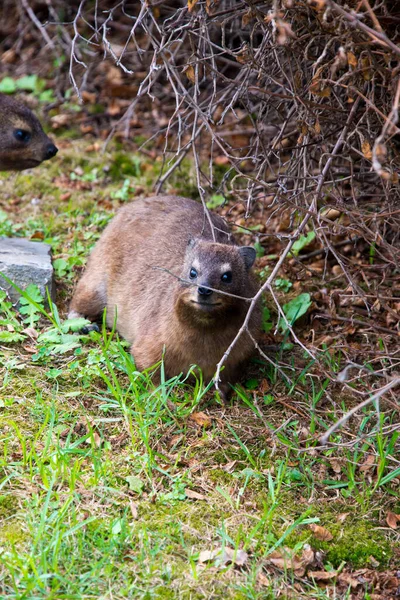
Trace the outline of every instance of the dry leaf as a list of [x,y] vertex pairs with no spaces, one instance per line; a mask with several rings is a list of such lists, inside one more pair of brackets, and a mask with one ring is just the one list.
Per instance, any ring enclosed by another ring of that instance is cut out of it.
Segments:
[[229,163],[229,158],[226,156],[220,155],[222,156],[216,156],[214,160],[214,163],[219,166],[221,165],[225,165]]
[[260,586],[265,587],[266,587],[270,586],[271,582],[269,578],[261,571],[257,574],[257,582]]
[[96,432],[94,432],[93,435],[94,442],[96,446],[96,447],[100,448],[102,443],[102,441],[100,435]]
[[292,549],[284,547],[281,551],[275,551],[270,554],[267,559],[270,562],[275,566],[283,570],[289,569],[293,570],[294,574],[300,577],[304,576],[307,567],[314,562],[315,556],[314,552],[308,544],[305,544],[301,557],[294,554]]
[[191,65],[187,65],[183,70],[183,71],[189,80],[193,83],[195,83],[195,71],[193,66]]
[[329,541],[333,539],[333,535],[324,527],[316,524],[310,524],[310,529],[312,530],[314,537],[319,540],[324,541]]
[[223,470],[230,473],[233,472],[235,466],[237,462],[236,460],[235,460],[228,463],[227,463],[223,466]]
[[221,548],[210,551],[208,550],[200,552],[198,562],[202,563],[209,562],[215,560],[216,562],[216,566],[221,566],[223,567],[231,563],[236,565],[234,566],[244,566],[248,559],[248,555],[245,551],[241,550],[237,550],[227,547],[223,549]]
[[361,147],[362,151],[363,154],[366,159],[371,160],[372,158],[372,152],[371,147],[368,141],[366,140],[365,139],[362,143]]
[[372,79],[373,74],[369,57],[367,56],[363,56],[365,57],[361,58],[361,62],[362,74],[364,78],[364,80],[369,81]]
[[138,517],[138,513],[137,504],[132,501],[130,501],[130,508],[133,519],[135,519],[135,521]]
[[340,474],[341,472],[341,468],[340,461],[334,458],[333,458],[329,460],[332,469],[336,474]]
[[337,517],[337,521],[341,523],[343,523],[350,513],[340,513]]
[[343,574],[339,575],[339,582],[344,584],[349,585],[354,589],[358,587],[360,584],[360,582],[349,574]]
[[65,126],[69,124],[71,120],[71,116],[70,115],[65,113],[61,113],[52,117],[51,120],[52,128],[55,129]]
[[111,116],[116,116],[122,113],[122,107],[120,103],[119,103],[117,99],[112,99],[107,108],[107,114]]
[[380,565],[379,561],[377,561],[372,555],[368,557],[369,562],[374,569],[377,569]]
[[288,42],[289,38],[294,38],[296,37],[291,27],[291,25],[282,19],[278,18],[276,21],[276,26],[278,34],[276,39],[279,45],[284,45]]
[[188,0],[187,4],[189,13],[190,12],[192,12],[194,8],[198,1],[199,0]]
[[248,554],[244,550],[240,550],[236,551],[232,549],[226,547],[225,552],[229,551],[228,554],[229,558],[229,562],[233,562],[237,566],[244,566],[246,563],[248,559]]
[[375,466],[375,456],[371,454],[368,454],[366,458],[362,464],[361,465],[359,469],[361,472],[365,472],[369,470]]
[[31,235],[30,239],[35,240],[33,239],[39,240],[43,240],[45,236],[44,237],[44,232],[40,231],[36,231]]
[[2,63],[6,64],[10,64],[14,63],[17,59],[17,54],[15,50],[15,49],[12,48],[3,52],[0,59]]
[[206,11],[208,15],[212,15],[212,9],[216,7],[218,5],[219,1],[220,0],[206,0]]
[[243,15],[242,18],[242,26],[243,28],[247,26],[250,22],[251,20],[254,16],[252,9],[249,8]]
[[388,511],[386,517],[386,521],[390,528],[395,529],[397,529],[397,524],[399,520],[400,522],[400,515],[397,514],[391,511]]
[[204,550],[206,551],[202,551],[199,553],[198,562],[203,563],[212,561],[215,558],[219,551],[215,551]]
[[337,571],[310,571],[307,573],[308,577],[309,577],[319,581],[327,581],[336,577],[337,575]]
[[342,212],[338,210],[333,208],[330,208],[323,213],[323,216],[331,220],[335,220],[341,216]]
[[83,90],[81,93],[82,98],[85,103],[95,104],[97,99],[97,97],[96,93],[91,93],[86,90]]
[[311,6],[311,7],[316,9],[317,11],[321,11],[325,9],[326,4],[326,0],[308,0],[308,2]]
[[185,489],[185,493],[188,498],[196,500],[206,500],[206,498],[204,495],[197,492],[193,490],[187,489]]
[[348,63],[351,67],[356,68],[358,64],[358,61],[355,55],[351,52],[347,52],[347,59]]
[[23,332],[24,333],[30,337],[30,338],[35,340],[37,339],[39,334],[35,329],[31,327],[28,327],[24,329]]
[[211,417],[210,417],[203,412],[195,412],[197,413],[192,413],[189,418],[201,427],[207,428],[211,427],[212,421]]
[[88,124],[81,123],[79,127],[80,127],[81,132],[84,134],[88,133],[92,133],[94,131],[94,127],[92,125]]
[[316,95],[322,98],[325,97],[329,97],[331,93],[331,89],[328,87],[323,87],[323,85],[320,80],[314,80],[312,84],[310,85],[309,90],[312,94]]
[[245,43],[239,53],[235,56],[236,60],[241,64],[245,64],[249,62],[251,59],[251,54],[249,48]]
[[37,350],[35,347],[29,346],[23,346],[24,350],[29,353],[34,354],[36,354]]
[[118,67],[111,65],[107,63],[103,63],[105,72],[106,81],[111,84],[121,84],[123,80],[122,77],[122,71]]
[[66,192],[60,195],[60,201],[63,202],[68,201],[71,197],[71,192]]

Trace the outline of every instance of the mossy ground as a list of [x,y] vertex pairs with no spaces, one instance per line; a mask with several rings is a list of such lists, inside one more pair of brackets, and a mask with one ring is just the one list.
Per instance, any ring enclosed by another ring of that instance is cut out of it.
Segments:
[[[37,339],[24,332],[20,315],[15,314],[23,341],[0,345],[2,385],[0,392],[1,477],[0,514],[0,587],[3,598],[183,598],[267,598],[286,597],[331,598],[313,581],[294,591],[295,576],[289,571],[272,570],[268,578],[259,575],[267,571],[270,549],[311,547],[322,552],[322,564],[327,568],[374,566],[381,569],[393,566],[400,549],[398,535],[384,524],[387,510],[399,513],[398,478],[390,476],[398,438],[381,433],[394,417],[389,412],[377,426],[375,408],[367,407],[359,421],[354,421],[354,436],[373,431],[354,445],[318,450],[317,437],[342,413],[346,398],[340,398],[326,410],[324,393],[335,385],[320,381],[305,357],[288,350],[285,357],[292,383],[286,383],[276,370],[259,362],[249,367],[259,383],[254,391],[241,387],[224,406],[211,391],[204,395],[201,386],[192,389],[179,382],[165,383],[155,391],[147,375],[138,374],[124,344],[107,331],[71,337],[43,315],[34,327],[41,335]],[[133,155],[121,145],[111,144],[105,152],[86,150],[89,144],[64,137],[59,142],[61,157],[25,174],[2,175],[0,234],[44,240],[52,245],[56,271],[58,312],[64,320],[73,286],[95,241],[120,204],[152,191],[161,162]],[[248,558],[244,568],[198,563],[199,552],[225,546],[246,550]],[[195,181],[190,163],[185,161],[167,186],[167,191],[195,196]],[[329,542],[317,538],[309,527],[311,519],[333,534]],[[211,418],[205,427],[189,416],[201,410]],[[362,468],[368,455],[374,456],[369,468]]]

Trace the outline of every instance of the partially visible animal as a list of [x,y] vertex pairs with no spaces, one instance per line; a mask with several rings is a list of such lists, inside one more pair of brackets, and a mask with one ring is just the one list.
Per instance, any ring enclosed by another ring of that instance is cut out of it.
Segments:
[[45,134],[39,121],[30,109],[23,104],[4,94],[0,94],[0,171],[12,170],[19,171],[37,166],[44,161],[52,158],[57,154],[58,149],[49,137]]
[[[193,200],[172,196],[157,196],[134,202],[122,208],[105,230],[90,256],[86,270],[78,284],[71,303],[69,318],[83,316],[91,320],[96,320],[106,307],[106,322],[111,328],[115,321],[118,332],[131,343],[131,351],[139,370],[146,369],[161,360],[165,347],[164,366],[167,377],[187,372],[192,365],[200,366],[206,382],[213,378],[218,363],[241,327],[249,307],[249,300],[260,289],[251,270],[256,256],[254,248],[237,246],[230,239],[229,229],[223,219],[215,215],[211,216],[215,237],[201,204]],[[224,391],[240,377],[242,368],[254,350],[254,342],[245,331],[227,358],[221,377]],[[249,321],[249,332],[258,341],[261,329],[261,307],[256,306]]]

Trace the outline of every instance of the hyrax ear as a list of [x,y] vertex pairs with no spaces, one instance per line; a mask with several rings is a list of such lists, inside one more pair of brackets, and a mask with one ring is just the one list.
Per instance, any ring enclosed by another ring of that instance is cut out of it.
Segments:
[[245,265],[246,269],[249,270],[253,265],[255,261],[256,257],[256,251],[253,247],[247,246],[242,246],[244,247],[239,247],[239,252],[243,258]]
[[196,243],[196,239],[194,238],[189,238],[187,246],[188,248],[192,248],[194,247]]

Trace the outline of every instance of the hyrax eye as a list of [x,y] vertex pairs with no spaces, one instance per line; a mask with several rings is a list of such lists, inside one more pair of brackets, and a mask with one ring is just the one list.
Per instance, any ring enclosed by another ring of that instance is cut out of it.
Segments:
[[189,276],[190,276],[190,279],[194,279],[196,278],[198,274],[196,270],[197,269],[191,268]]
[[30,141],[31,137],[31,133],[28,131],[21,129],[15,129],[14,132],[14,137],[19,141],[24,143],[28,143]]
[[221,277],[221,281],[225,283],[231,283],[232,281],[232,272],[230,271],[223,273]]

